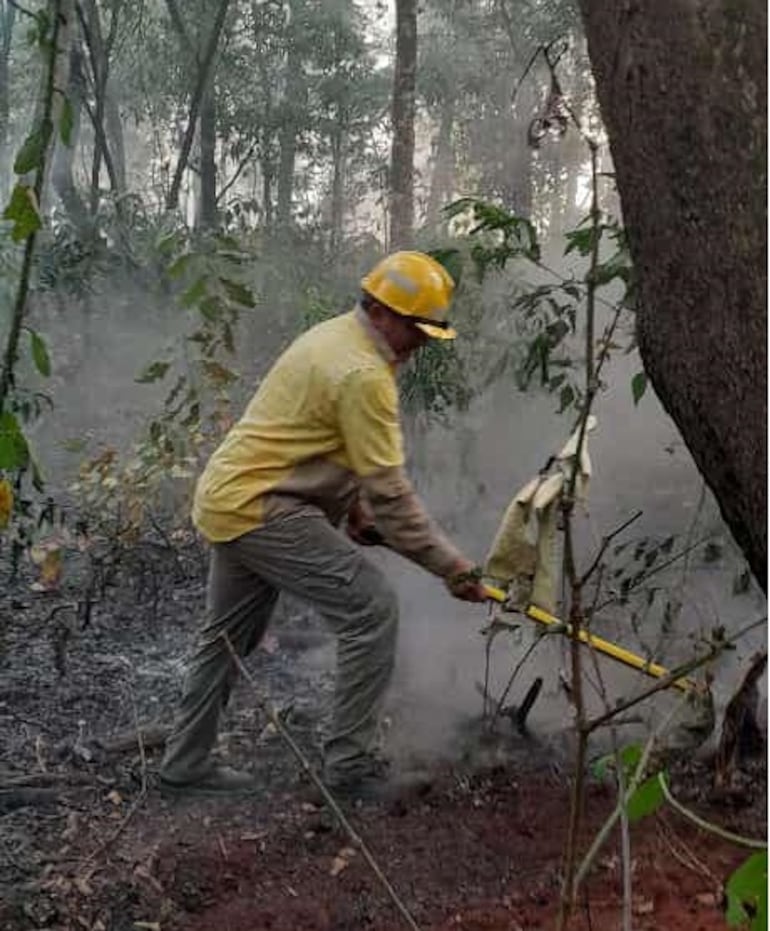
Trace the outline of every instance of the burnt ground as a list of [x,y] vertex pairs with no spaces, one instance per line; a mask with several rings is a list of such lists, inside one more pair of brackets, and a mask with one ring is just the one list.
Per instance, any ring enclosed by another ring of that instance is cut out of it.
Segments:
[[[259,797],[238,802],[165,800],[155,785],[164,725],[169,724],[181,686],[181,660],[203,600],[203,559],[196,547],[145,546],[124,552],[90,576],[82,557],[70,554],[60,591],[35,594],[27,576],[6,586],[0,606],[0,928],[9,931],[60,929],[175,931],[383,931],[407,927],[361,854],[323,809],[308,801],[306,778],[260,704],[267,689],[312,763],[317,763],[332,682],[330,674],[302,662],[302,653],[323,636],[315,619],[285,608],[265,646],[247,662],[257,687],[243,683],[235,692],[223,724],[220,754],[229,762],[256,771],[265,789]],[[479,725],[458,736],[456,758],[435,765],[421,785],[392,803],[357,807],[348,815],[422,931],[511,931],[555,927],[568,807],[567,767],[544,743],[509,732],[496,737],[495,753],[485,753]],[[722,885],[748,852],[702,831],[668,809],[632,826],[633,928],[712,931],[724,928]],[[750,836],[763,836],[766,822],[766,774],[762,765],[744,781],[746,790],[728,806],[712,794],[708,762],[690,759],[671,772],[672,790],[703,817]],[[570,927],[599,930],[620,927],[621,868],[616,834],[598,858]],[[589,783],[582,851],[614,806],[610,785]]]

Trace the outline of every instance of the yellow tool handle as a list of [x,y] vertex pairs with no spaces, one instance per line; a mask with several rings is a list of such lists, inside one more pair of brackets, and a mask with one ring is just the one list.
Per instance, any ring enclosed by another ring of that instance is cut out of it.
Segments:
[[[656,678],[662,678],[669,675],[669,671],[660,665],[649,662],[642,657],[612,642],[592,634],[581,628],[578,639],[583,643],[589,644],[598,651],[630,667]],[[570,625],[566,624],[548,612],[534,605],[530,605],[524,614],[531,619],[546,626],[558,625],[566,628],[565,633],[571,634]],[[506,595],[504,591],[493,586],[485,585],[484,587],[490,599],[503,604],[506,600]],[[681,678],[673,681],[672,686],[686,692],[694,688],[695,684],[691,679]]]

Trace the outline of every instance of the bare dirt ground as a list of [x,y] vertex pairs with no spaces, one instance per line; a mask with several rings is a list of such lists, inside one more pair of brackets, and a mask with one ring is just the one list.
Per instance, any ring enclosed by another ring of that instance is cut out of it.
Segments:
[[[238,802],[165,800],[155,782],[163,734],[153,726],[169,724],[181,684],[181,660],[203,600],[201,553],[194,549],[174,551],[159,545],[122,555],[109,584],[92,584],[90,610],[83,601],[85,570],[67,567],[61,592],[31,593],[28,577],[6,587],[0,606],[0,930],[85,929],[92,931],[391,931],[407,926],[360,853],[325,811],[307,801],[305,776],[259,704],[267,687],[300,744],[316,764],[332,677],[302,663],[302,652],[321,635],[314,621],[288,616],[272,627],[274,636],[247,664],[260,685],[239,687],[224,720],[220,752],[227,761],[256,771],[265,789],[259,797]],[[357,807],[348,816],[422,931],[525,931],[555,927],[568,809],[566,767],[543,743],[512,733],[501,736],[507,752],[493,763],[468,736],[458,738],[457,758],[435,767],[426,783],[392,803]],[[725,928],[721,885],[748,852],[704,833],[668,810],[632,826],[633,928],[714,931]],[[711,776],[706,762],[693,760],[671,774],[673,792],[704,817],[751,836],[763,836],[766,822],[766,775],[764,765],[749,776],[740,803],[727,808],[710,795]],[[595,931],[620,928],[621,872],[617,836],[613,834],[586,883],[571,927]],[[615,804],[612,787],[594,782],[589,785],[582,851]]]

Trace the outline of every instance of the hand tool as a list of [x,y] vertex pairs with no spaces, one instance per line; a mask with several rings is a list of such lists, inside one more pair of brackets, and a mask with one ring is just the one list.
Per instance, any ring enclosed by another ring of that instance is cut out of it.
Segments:
[[[638,670],[654,678],[663,678],[671,674],[668,670],[658,664],[650,662],[642,657],[612,642],[597,636],[582,628],[577,638],[583,643],[589,645],[601,653],[608,656],[625,665]],[[548,612],[534,605],[530,605],[526,610],[520,612],[530,619],[548,628],[560,628],[566,635],[571,636],[571,626]],[[489,585],[484,585],[485,590],[490,600],[505,605],[507,598],[506,593],[502,589]],[[697,683],[688,677],[681,677],[670,683],[674,687],[686,693],[698,689]]]

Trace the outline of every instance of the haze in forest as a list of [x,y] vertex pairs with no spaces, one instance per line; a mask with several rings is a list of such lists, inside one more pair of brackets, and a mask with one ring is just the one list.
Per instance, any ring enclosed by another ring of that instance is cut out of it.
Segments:
[[[437,364],[405,407],[409,463],[418,488],[441,525],[481,562],[510,498],[566,440],[574,418],[535,376],[523,391],[515,379],[531,336],[512,305],[536,286],[586,271],[580,254],[564,250],[589,210],[592,179],[587,135],[599,141],[598,185],[601,209],[622,223],[606,136],[602,128],[582,29],[574,3],[540,1],[527,4],[427,1],[419,9],[414,90],[397,56],[394,7],[346,0],[202,0],[129,3],[118,0],[63,0],[64,20],[54,78],[55,139],[46,168],[27,322],[46,342],[52,374],[45,379],[23,342],[17,380],[51,397],[26,429],[54,495],[76,508],[72,486],[82,462],[113,446],[126,457],[164,407],[173,375],[136,381],[154,362],[196,378],[204,434],[221,406],[236,416],[276,353],[307,325],[354,305],[361,275],[388,250],[402,245],[425,249],[458,248],[466,260],[454,313],[461,332],[453,378]],[[635,404],[631,382],[641,370],[630,314],[621,331],[595,409],[599,425],[590,442],[595,471],[587,512],[578,517],[580,553],[588,561],[604,536],[641,509],[629,539],[702,541],[689,558],[659,576],[657,584],[685,605],[659,652],[665,663],[681,659],[698,631],[738,626],[765,610],[758,586],[735,586],[747,567],[678,432],[649,388]],[[484,676],[483,609],[453,602],[437,582],[388,553],[373,555],[396,579],[403,602],[398,668],[392,701],[407,747],[447,749],[456,721],[479,711],[478,684]],[[48,4],[21,6],[0,0],[0,196],[6,204],[19,177],[18,153],[40,113],[44,95],[45,49],[33,35]],[[463,197],[477,198],[532,222],[542,245],[541,267],[517,257],[478,281],[472,272],[468,215],[450,220],[443,208]],[[517,688],[544,674],[547,686],[532,718],[546,731],[567,726],[570,711],[559,684],[560,647],[541,647]],[[661,627],[662,597],[629,628],[628,611],[609,611],[605,629],[638,650],[654,646]],[[0,240],[0,338],[7,338],[23,252],[6,234]],[[525,626],[518,646],[502,635],[495,643],[492,684],[498,693],[531,633]],[[764,636],[759,634],[721,662],[716,699],[723,704],[747,658]],[[393,145],[412,113],[414,151]],[[187,338],[200,328],[224,341],[215,350]],[[333,658],[325,647],[307,660],[326,666]],[[605,666],[610,681],[621,690],[630,680]],[[201,375],[213,360],[220,366],[218,382]],[[194,474],[205,445],[183,463]],[[179,513],[164,516],[183,522],[186,498],[179,492]],[[579,356],[582,321],[571,347]],[[443,377],[446,395],[432,391]]]

